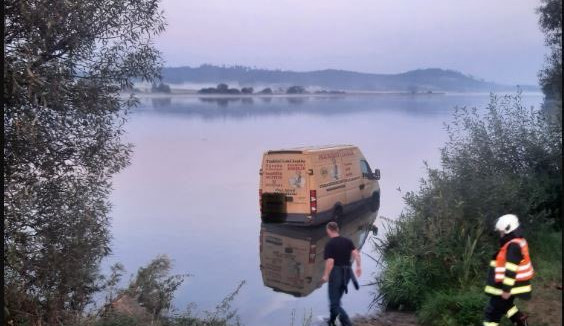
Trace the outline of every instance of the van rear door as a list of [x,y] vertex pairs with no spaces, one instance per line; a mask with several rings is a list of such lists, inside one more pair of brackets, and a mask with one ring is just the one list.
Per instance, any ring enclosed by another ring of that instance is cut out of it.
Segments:
[[304,213],[309,212],[308,174],[306,161],[306,157],[300,152],[295,152],[284,151],[280,152],[268,152],[263,157],[261,184],[263,213]]

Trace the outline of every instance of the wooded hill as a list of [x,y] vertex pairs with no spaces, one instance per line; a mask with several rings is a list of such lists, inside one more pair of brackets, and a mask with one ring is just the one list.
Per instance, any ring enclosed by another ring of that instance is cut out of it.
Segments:
[[[397,74],[374,74],[330,69],[306,72],[258,69],[240,66],[223,67],[210,65],[203,65],[197,68],[187,67],[170,67],[162,69],[163,82],[174,84],[189,83],[235,83],[245,86],[280,86],[299,85],[307,87],[320,87],[326,89],[368,91],[380,91],[425,92],[430,91],[467,92],[514,91],[518,85],[503,85],[478,79],[460,72],[435,68],[415,70]],[[535,85],[519,85],[523,91],[539,91],[539,87]]]

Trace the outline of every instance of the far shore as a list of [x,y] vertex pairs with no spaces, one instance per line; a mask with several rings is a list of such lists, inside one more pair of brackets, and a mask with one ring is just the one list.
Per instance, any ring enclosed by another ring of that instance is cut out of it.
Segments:
[[[330,97],[335,98],[351,96],[387,96],[391,95],[412,96],[425,96],[448,95],[480,95],[489,94],[492,92],[445,92],[441,91],[431,92],[418,92],[394,91],[346,91],[343,93],[310,93],[292,94],[280,93],[264,94],[260,93],[244,94],[224,94],[220,93],[208,94],[204,94],[198,93],[198,90],[182,89],[172,89],[170,93],[163,93],[144,91],[132,93],[139,98],[167,98],[174,97],[197,98],[305,98],[309,97],[324,98]],[[498,91],[492,93],[503,94],[512,94],[516,92],[508,91]],[[542,94],[539,92],[523,92],[524,95],[531,94]],[[125,92],[121,95],[126,96],[132,94]]]
[[265,94],[259,93],[246,94],[242,93],[236,94],[226,94],[222,93],[204,94],[198,93],[198,90],[180,90],[172,89],[171,93],[145,92],[133,92],[133,94],[139,97],[147,97],[151,98],[156,97],[187,97],[210,98],[238,98],[259,97],[266,98],[277,97],[281,98],[294,97],[333,97],[356,96],[393,95],[407,95],[411,96],[418,95],[416,96],[425,95],[444,95],[448,93],[444,92],[416,92],[418,93],[395,91],[349,91],[341,93],[313,93],[315,92],[294,94],[280,93]]

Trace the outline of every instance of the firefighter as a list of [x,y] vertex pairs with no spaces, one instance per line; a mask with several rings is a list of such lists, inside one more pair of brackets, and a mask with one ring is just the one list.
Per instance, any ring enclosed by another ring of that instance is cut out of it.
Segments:
[[528,244],[524,238],[522,228],[520,227],[518,217],[512,214],[507,214],[498,218],[495,227],[500,236],[500,247],[498,251],[492,258],[488,272],[487,284],[484,291],[491,297],[485,311],[485,317],[484,326],[494,326],[499,325],[501,319],[504,315],[508,317],[514,325],[523,326],[527,326],[527,316],[520,311],[514,304],[514,300],[517,296],[522,299],[530,299],[532,288],[530,282],[534,273],[529,254]]

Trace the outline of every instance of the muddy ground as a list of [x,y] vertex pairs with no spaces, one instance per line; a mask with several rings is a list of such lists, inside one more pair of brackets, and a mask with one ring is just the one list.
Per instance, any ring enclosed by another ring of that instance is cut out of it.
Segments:
[[355,326],[414,326],[418,325],[416,319],[415,314],[411,313],[399,312],[386,312],[371,316],[367,316],[363,317],[355,318],[354,323]]

